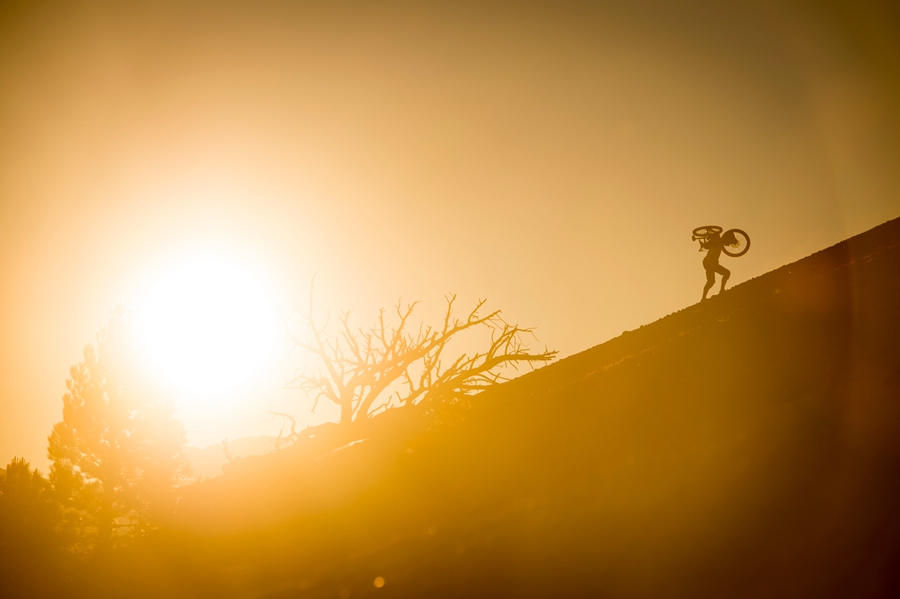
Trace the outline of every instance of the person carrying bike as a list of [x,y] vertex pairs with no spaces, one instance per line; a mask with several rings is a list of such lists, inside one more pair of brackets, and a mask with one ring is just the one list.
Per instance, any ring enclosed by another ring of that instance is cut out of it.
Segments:
[[722,227],[710,225],[696,228],[693,232],[692,240],[700,242],[700,251],[706,250],[707,254],[702,261],[707,276],[707,280],[701,301],[706,300],[709,290],[714,286],[717,273],[722,275],[721,284],[719,293],[723,292],[731,272],[719,264],[719,258],[723,252],[730,257],[740,257],[748,252],[750,245],[750,239],[746,232],[739,229],[731,229],[722,234]]

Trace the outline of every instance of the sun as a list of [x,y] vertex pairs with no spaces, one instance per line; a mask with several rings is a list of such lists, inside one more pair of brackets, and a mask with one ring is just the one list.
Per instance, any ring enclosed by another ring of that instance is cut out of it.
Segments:
[[271,351],[274,339],[276,312],[268,294],[251,271],[234,262],[219,258],[204,257],[187,261],[159,281],[148,296],[142,310],[143,332],[148,352],[171,383],[181,390],[193,394],[206,396],[231,390],[254,376],[263,366]]

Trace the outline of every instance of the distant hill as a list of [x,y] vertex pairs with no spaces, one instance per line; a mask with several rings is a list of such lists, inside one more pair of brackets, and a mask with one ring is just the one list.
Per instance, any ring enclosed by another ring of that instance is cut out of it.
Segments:
[[[185,456],[191,466],[191,476],[195,479],[204,479],[222,475],[222,469],[228,462],[221,443],[201,448],[191,446],[185,447]],[[228,442],[232,457],[238,459],[254,456],[264,455],[273,451],[274,447],[271,441],[265,436],[240,438]]]
[[320,427],[289,450],[241,461],[223,476],[185,488],[171,530],[143,548],[140,572],[122,572],[129,582],[144,578],[154,593],[181,596],[293,598],[297,597],[885,597],[900,596],[900,228],[900,220],[893,221],[738,286],[718,296],[488,391],[466,406],[392,410],[358,428]]

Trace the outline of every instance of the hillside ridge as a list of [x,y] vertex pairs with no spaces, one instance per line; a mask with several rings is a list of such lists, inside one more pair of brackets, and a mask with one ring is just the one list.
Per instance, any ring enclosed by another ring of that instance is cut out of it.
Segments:
[[900,403],[900,218],[741,284],[719,295],[486,391],[467,404],[427,413],[423,407],[391,410],[360,427],[319,426],[295,447],[243,461],[222,476],[185,488],[172,527],[173,540],[161,550],[189,579],[215,556],[224,565],[202,581],[210,596],[322,597],[348,589],[354,597],[373,594],[372,579],[381,575],[397,597],[509,596],[703,597],[890,596],[900,588],[894,563],[900,552]]

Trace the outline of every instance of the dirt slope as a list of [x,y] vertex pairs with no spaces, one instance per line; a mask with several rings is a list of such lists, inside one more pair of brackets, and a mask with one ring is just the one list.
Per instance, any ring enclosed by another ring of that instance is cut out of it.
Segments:
[[[222,477],[189,488],[180,503],[174,529],[141,549],[141,575],[173,596],[360,597],[538,597],[578,595],[612,597],[888,597],[900,591],[897,571],[900,537],[900,220],[896,220],[744,284],[726,293],[513,381],[479,397],[468,410],[445,410],[436,426],[418,410],[390,412],[353,436],[325,427],[316,438],[277,455],[248,459]],[[327,451],[357,437],[367,440],[333,452]]]

